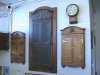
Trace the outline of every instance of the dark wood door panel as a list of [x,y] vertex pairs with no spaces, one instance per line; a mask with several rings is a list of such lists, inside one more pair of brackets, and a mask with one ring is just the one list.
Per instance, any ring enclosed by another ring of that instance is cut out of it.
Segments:
[[[57,18],[56,17],[55,15],[57,15],[53,13],[55,12],[55,13],[57,12],[53,10],[55,9],[50,8],[46,9],[43,8],[43,9],[38,10],[34,12],[30,13],[30,53],[29,51],[30,55],[29,53],[30,57],[29,55],[30,59],[29,57],[30,62],[29,66],[30,70],[44,71],[49,72],[56,72],[57,70],[56,65],[57,67],[56,62],[57,64],[56,59],[57,61],[56,56],[57,58],[56,54],[57,56],[56,51],[56,42],[53,41],[56,41],[56,36],[54,37],[54,34],[56,34],[56,21],[53,20]],[[55,40],[53,40],[53,36],[54,38]]]

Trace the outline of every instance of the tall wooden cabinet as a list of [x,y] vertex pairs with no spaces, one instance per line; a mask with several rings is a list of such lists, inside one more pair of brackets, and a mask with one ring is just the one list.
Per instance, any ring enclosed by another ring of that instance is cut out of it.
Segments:
[[38,71],[49,72],[53,73],[57,73],[57,35],[56,37],[57,33],[56,34],[57,30],[56,17],[57,13],[56,15],[57,11],[56,8],[45,7],[41,7],[37,9],[35,10],[37,11],[31,12],[30,13],[30,23],[29,38],[29,70]]
[[85,29],[80,28],[75,26],[71,26],[66,28],[60,31],[62,31],[62,66],[64,67],[65,66],[76,67],[80,67],[85,68]]
[[25,61],[25,34],[21,32],[17,31],[11,34],[11,62],[19,63],[23,63],[24,65]]

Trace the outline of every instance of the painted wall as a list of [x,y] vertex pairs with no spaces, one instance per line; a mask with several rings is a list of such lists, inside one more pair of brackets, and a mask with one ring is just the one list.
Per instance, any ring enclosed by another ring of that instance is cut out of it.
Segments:
[[4,16],[0,17],[0,32],[6,32],[4,33],[9,32],[9,28],[8,21],[8,16]]
[[[10,63],[10,52],[6,52],[4,51],[0,52],[0,65],[6,65],[10,67],[11,74],[9,75],[24,75],[25,72],[35,73],[49,75],[91,75],[91,52],[90,35],[90,19],[89,15],[90,17],[89,8],[89,1],[87,0],[44,0],[43,2],[35,3],[27,3],[19,8],[15,9],[13,12],[12,31],[12,32],[16,31],[20,31],[25,32],[26,36],[26,62],[23,66],[23,64]],[[57,72],[58,70],[57,74],[45,73],[43,72],[29,71],[29,62],[27,61],[29,61],[28,57],[29,58],[29,29],[29,12],[33,11],[39,7],[41,7],[42,6],[57,7]],[[62,68],[61,63],[61,31],[59,31],[66,27],[68,27],[69,26],[78,26],[86,29],[85,40],[86,41],[85,44],[85,55],[86,59],[85,63],[86,65],[85,69],[79,68],[81,67],[77,68],[73,68],[69,67]],[[66,8],[70,3],[74,3],[78,5],[80,9],[78,17],[78,24],[69,24],[69,18],[66,13]]]
[[95,12],[94,18],[95,28],[96,40],[96,60],[95,58],[96,62],[96,71],[98,75],[100,74],[100,49],[99,51],[100,47],[99,45],[100,43],[100,39],[99,41],[100,37],[100,34],[99,36],[100,32],[100,28],[99,30],[100,26],[100,11],[96,11],[98,12]]
[[91,51],[91,55],[92,61],[91,59],[92,63],[91,62],[92,69],[92,74],[90,75],[95,75],[95,56],[96,46],[94,41],[96,40],[94,40],[95,30],[94,17],[94,11],[93,6],[91,0],[89,1],[90,11],[90,22],[91,34],[92,40],[91,38],[92,42]]

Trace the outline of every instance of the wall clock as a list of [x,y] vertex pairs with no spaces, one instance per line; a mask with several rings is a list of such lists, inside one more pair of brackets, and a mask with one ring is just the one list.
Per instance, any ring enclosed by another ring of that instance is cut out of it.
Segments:
[[67,6],[66,10],[68,17],[69,15],[69,20],[70,24],[73,24],[79,22],[77,20],[77,16],[79,12],[79,7],[75,4],[71,4]]

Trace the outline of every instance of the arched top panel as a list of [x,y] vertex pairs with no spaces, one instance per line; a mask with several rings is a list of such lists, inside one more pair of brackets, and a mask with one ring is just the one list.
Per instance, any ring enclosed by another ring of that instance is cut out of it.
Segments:
[[[51,17],[54,16],[51,14],[53,14],[56,8],[57,7],[53,7],[53,8],[46,6],[42,6],[44,7],[40,7],[31,12],[30,13],[30,18],[33,20],[37,20],[38,19]],[[34,17],[34,18],[33,19],[33,17]]]
[[44,18],[48,18],[52,17],[52,13],[47,10],[43,9],[44,10],[39,10],[35,13],[33,13],[32,18],[32,20],[36,20]]
[[15,36],[20,37],[25,37],[25,33],[18,31],[16,31],[12,33],[11,36],[12,37],[17,37]]
[[67,27],[60,31],[62,31],[62,34],[68,34],[75,33],[73,34],[78,33],[80,33],[78,34],[84,33],[85,29],[83,28],[82,28],[75,26],[71,26]]
[[35,13],[40,10],[46,10],[51,11],[57,7],[52,8],[47,6],[44,6],[40,7],[29,13]]

